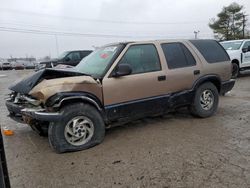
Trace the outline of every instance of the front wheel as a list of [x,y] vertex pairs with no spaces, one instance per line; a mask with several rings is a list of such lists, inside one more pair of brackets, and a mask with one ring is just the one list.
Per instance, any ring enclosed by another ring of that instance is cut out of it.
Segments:
[[189,109],[191,113],[192,114],[196,116],[201,117],[203,118],[212,116],[217,110],[218,107],[219,97],[218,91],[214,84],[207,82],[198,87],[198,89],[196,90],[193,102],[190,107]]
[[81,104],[74,104],[66,106],[62,109],[63,116],[60,122],[50,123],[48,134],[50,145],[57,151],[55,152],[61,153],[71,151],[77,151],[87,149],[96,145],[102,142],[104,138],[105,132],[105,126],[102,117],[98,111],[91,105],[85,104],[79,103]]
[[232,63],[232,78],[235,79],[239,76],[239,65],[235,63]]

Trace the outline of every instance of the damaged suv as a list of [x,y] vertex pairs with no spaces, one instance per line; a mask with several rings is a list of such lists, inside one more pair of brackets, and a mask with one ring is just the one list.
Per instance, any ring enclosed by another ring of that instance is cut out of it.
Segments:
[[48,69],[42,70],[26,78],[10,87],[11,93],[6,105],[11,115],[21,115],[24,122],[28,124],[35,130],[41,134],[48,134],[50,144],[58,153],[86,149],[103,142],[106,128],[126,123],[130,121],[148,116],[159,115],[172,111],[180,107],[188,107],[193,115],[204,118],[212,116],[217,110],[219,99],[219,93],[224,94],[233,88],[235,81],[231,79],[232,69],[228,55],[218,42],[213,40],[164,40],[161,41],[131,42],[112,44],[99,48],[81,61],[75,68],[64,70]]

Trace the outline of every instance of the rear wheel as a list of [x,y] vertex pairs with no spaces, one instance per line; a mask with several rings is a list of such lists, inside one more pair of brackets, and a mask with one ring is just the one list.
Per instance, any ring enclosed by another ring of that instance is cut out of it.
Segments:
[[77,151],[87,149],[96,145],[102,142],[104,138],[105,132],[105,126],[102,117],[98,111],[92,106],[87,104],[74,104],[66,106],[62,109],[63,116],[60,122],[51,123],[49,127],[49,132],[48,134],[50,145],[59,153],[71,151]]
[[207,82],[198,87],[198,88],[196,91],[193,103],[190,107],[191,114],[195,115],[196,116],[201,117],[203,118],[212,116],[217,110],[218,107],[219,97],[218,91],[214,84]]

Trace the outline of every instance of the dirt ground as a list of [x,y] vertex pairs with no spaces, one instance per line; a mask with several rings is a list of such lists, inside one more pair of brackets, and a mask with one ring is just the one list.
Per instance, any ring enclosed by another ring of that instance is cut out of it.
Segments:
[[91,149],[79,152],[63,154],[56,154],[49,146],[48,139],[38,136],[26,125],[18,123],[7,117],[8,113],[4,104],[5,95],[9,92],[7,88],[12,82],[32,71],[0,71],[0,124],[14,130],[15,136],[4,137],[10,177],[12,187],[84,187],[182,187],[233,187],[237,188],[250,187],[250,74],[239,78],[233,90],[224,97],[221,97],[218,113],[213,117],[205,119],[194,118],[184,110],[158,118],[149,118],[134,122],[122,127],[118,127],[107,131],[105,139],[103,143]]

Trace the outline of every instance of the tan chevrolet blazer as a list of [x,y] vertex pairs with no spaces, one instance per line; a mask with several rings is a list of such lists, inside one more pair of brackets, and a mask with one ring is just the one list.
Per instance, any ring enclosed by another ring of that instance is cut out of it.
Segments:
[[23,121],[28,124],[41,135],[48,135],[51,146],[59,153],[86,149],[102,142],[105,134],[105,129],[117,125],[148,116],[163,114],[181,107],[188,107],[191,114],[203,118],[211,116],[216,112],[219,100],[219,94],[224,94],[233,88],[235,81],[231,79],[232,67],[228,55],[218,42],[214,40],[163,40],[159,41],[130,42],[112,44],[101,47],[82,60],[75,68],[65,70],[47,69],[37,72],[12,85],[10,96],[6,101],[6,105],[11,115],[21,116]]

